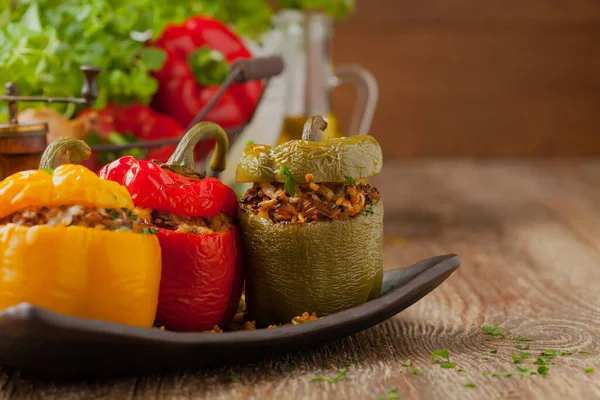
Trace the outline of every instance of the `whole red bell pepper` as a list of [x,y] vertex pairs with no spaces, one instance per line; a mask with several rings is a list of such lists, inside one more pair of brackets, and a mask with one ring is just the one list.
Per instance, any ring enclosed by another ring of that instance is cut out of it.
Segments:
[[[225,25],[217,20],[206,17],[197,16],[186,19],[182,24],[172,24],[167,26],[156,41],[152,45],[166,51],[167,57],[162,69],[153,74],[159,82],[159,87],[153,98],[152,106],[157,110],[171,115],[183,126],[187,126],[218,90],[218,86],[228,74],[229,64],[238,59],[250,58],[251,54],[240,38]],[[234,83],[206,116],[205,120],[214,122],[227,129],[245,124],[251,117],[259,101],[264,85],[261,81],[253,81],[242,84]]]
[[[136,140],[151,140],[181,137],[186,130],[178,122],[169,116],[155,111],[148,106],[140,104],[131,104],[125,105],[113,103],[109,103],[106,107],[100,110],[86,109],[79,114],[78,118],[87,118],[90,124],[90,131],[98,134],[101,139],[106,141],[112,133],[126,134],[130,132]],[[175,145],[150,148],[144,159],[165,162],[174,151]]]
[[119,182],[128,189],[137,208],[142,210],[137,215],[156,227],[162,251],[162,271],[156,324],[171,330],[184,331],[198,331],[211,330],[215,324],[225,328],[233,318],[241,295],[243,274],[243,263],[239,230],[236,225],[230,224],[212,233],[186,233],[160,223],[154,219],[154,211],[176,213],[177,218],[196,217],[214,217],[224,214],[232,221],[237,212],[237,198],[234,190],[214,178],[202,178],[194,172],[193,148],[199,139],[210,136],[216,139],[217,144],[210,167],[218,171],[223,170],[228,143],[226,134],[217,124],[205,122],[196,125],[185,135],[166,165],[137,160],[129,156],[121,158],[103,167],[98,174],[101,178]]

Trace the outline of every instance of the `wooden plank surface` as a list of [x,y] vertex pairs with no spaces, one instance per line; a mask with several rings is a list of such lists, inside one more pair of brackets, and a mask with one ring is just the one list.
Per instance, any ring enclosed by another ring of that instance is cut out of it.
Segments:
[[[373,181],[383,193],[386,205],[384,261],[387,269],[406,265],[434,255],[455,252],[463,258],[463,266],[439,288],[414,306],[385,323],[352,337],[278,359],[270,359],[255,364],[132,379],[65,383],[36,380],[17,373],[0,372],[0,398],[113,399],[121,398],[154,399],[212,398],[221,399],[377,399],[394,386],[402,399],[459,398],[463,399],[582,398],[600,398],[600,188],[600,161],[557,162],[475,161],[467,160],[429,161],[387,162],[383,173]],[[521,365],[529,367],[543,349],[570,351],[573,355],[554,358],[548,376],[506,377],[483,375],[479,371],[496,372],[515,371],[512,355],[516,344],[529,345],[532,356]],[[492,340],[478,328],[487,324],[510,329],[513,336],[528,336],[533,342],[518,342],[508,339]],[[440,367],[428,361],[431,353],[438,348],[448,348],[452,361],[470,373]],[[313,382],[310,378],[322,375],[332,377],[345,368],[348,375],[337,383]],[[402,363],[408,359],[424,375],[416,376]],[[594,366],[595,372],[585,373],[584,368]],[[476,384],[476,388],[465,388],[466,383]],[[577,351],[588,351],[591,355],[579,355]]]
[[[494,2],[473,0],[448,1],[438,0],[407,1],[385,0],[369,1],[358,1],[358,12],[348,20],[337,24],[333,47],[334,62],[360,64],[372,72],[380,84],[380,102],[374,117],[371,133],[379,139],[389,156],[415,157],[422,156],[475,156],[488,157],[540,155],[600,155],[600,119],[598,115],[600,98],[600,2],[585,0],[562,1],[540,0]],[[354,97],[353,88],[342,87],[334,92],[334,106],[345,130],[352,111]]]

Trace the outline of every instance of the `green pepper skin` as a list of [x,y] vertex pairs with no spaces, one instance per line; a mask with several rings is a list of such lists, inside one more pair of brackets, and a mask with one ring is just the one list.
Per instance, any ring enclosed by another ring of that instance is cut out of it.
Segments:
[[380,201],[372,207],[373,213],[362,214],[344,221],[280,224],[275,223],[240,209],[239,220],[243,233],[242,238],[246,259],[246,302],[250,318],[260,327],[289,321],[304,312],[315,312],[320,317],[357,306],[380,295],[383,272],[382,248],[383,242],[383,205]]
[[367,178],[380,172],[383,164],[383,157],[381,148],[375,138],[369,135],[357,135],[351,137],[337,138],[319,142],[304,140],[293,140],[282,144],[274,148],[267,145],[250,145],[245,148],[244,153],[237,168],[236,177],[238,182],[268,182],[272,181],[285,182],[285,178],[281,173],[281,169],[284,164],[292,174],[296,182],[305,182],[305,175],[312,174],[314,182],[345,182],[347,176],[357,179]]

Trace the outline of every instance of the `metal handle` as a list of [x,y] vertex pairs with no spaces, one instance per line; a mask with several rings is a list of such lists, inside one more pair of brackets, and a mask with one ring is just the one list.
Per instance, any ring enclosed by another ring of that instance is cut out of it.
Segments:
[[378,100],[379,91],[377,81],[371,73],[362,67],[354,65],[343,65],[335,68],[334,72],[338,79],[343,83],[348,83],[357,87],[357,101],[353,111],[348,135],[368,134],[376,107]]
[[268,57],[260,57],[252,59],[245,59],[236,61],[231,68],[239,67],[239,72],[234,82],[240,83],[244,83],[248,81],[266,79],[278,75],[283,71],[284,67],[283,59],[279,56],[272,56]]
[[190,123],[187,128],[188,131],[195,125],[203,120],[210,110],[218,101],[223,95],[232,83],[244,83],[250,80],[255,80],[268,79],[283,72],[283,59],[279,56],[272,56],[270,57],[259,57],[252,59],[239,60],[232,64],[228,75],[224,82],[220,85],[219,89],[211,99],[198,113]]
[[98,67],[88,66],[81,66],[80,69],[84,76],[84,82],[81,93],[82,97],[88,105],[94,104],[98,95],[97,78],[102,69]]

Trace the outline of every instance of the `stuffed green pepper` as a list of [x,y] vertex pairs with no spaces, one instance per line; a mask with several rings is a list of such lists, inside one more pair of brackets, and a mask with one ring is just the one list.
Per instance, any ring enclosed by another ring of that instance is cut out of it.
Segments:
[[301,140],[289,141],[274,148],[270,146],[248,143],[236,172],[238,182],[253,182],[253,186],[245,192],[240,201],[239,217],[246,260],[246,300],[249,316],[260,326],[281,323],[305,312],[316,312],[319,317],[357,306],[379,295],[382,281],[383,206],[379,191],[371,185],[358,181],[380,172],[382,165],[382,150],[373,136],[364,135],[315,141],[327,124],[323,118],[317,116],[308,120]]

